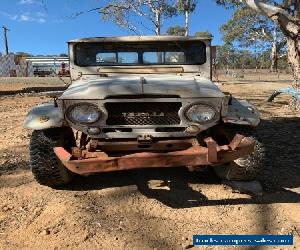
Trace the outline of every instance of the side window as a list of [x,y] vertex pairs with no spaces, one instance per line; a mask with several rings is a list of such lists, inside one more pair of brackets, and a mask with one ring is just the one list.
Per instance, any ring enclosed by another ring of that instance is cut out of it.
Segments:
[[186,62],[189,63],[195,63],[202,64],[206,62],[206,46],[201,44],[201,46],[191,46],[189,50],[186,51]]
[[185,58],[185,53],[183,52],[144,52],[143,55],[143,62],[146,64],[172,64],[185,63],[186,59]]
[[163,54],[165,53],[161,52],[144,52],[143,55],[143,62],[146,64],[156,64],[163,63]]
[[119,52],[118,55],[118,63],[123,64],[137,64],[138,62],[138,53],[134,52]]
[[96,58],[96,63],[117,63],[117,58],[116,53],[97,53]]
[[185,53],[183,52],[165,52],[165,63],[184,63],[185,61]]

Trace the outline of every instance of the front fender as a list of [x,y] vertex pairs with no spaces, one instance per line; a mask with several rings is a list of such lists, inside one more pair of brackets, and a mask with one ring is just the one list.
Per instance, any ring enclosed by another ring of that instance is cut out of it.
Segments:
[[63,114],[60,108],[55,106],[54,103],[44,103],[33,108],[27,115],[23,124],[23,127],[27,129],[40,130],[51,128],[60,127],[62,127],[65,123]]
[[238,100],[232,97],[231,102],[228,106],[228,111],[227,113],[222,119],[224,123],[229,123],[241,125],[246,125],[255,127],[256,126],[260,123],[260,115],[257,109],[248,102],[244,100]]

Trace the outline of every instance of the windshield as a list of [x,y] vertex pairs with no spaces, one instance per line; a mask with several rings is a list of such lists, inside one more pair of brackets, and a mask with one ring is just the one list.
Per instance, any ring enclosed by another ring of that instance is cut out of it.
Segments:
[[114,43],[106,44],[80,43],[75,46],[75,52],[76,64],[80,66],[97,66],[108,65],[112,66],[114,65],[118,66],[127,65],[200,65],[206,63],[206,47],[205,43],[197,41],[198,42],[163,42],[141,43]]

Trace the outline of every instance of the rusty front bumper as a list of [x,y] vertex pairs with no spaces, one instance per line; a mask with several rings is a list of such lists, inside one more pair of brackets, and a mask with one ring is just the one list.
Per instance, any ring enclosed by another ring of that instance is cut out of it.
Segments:
[[62,147],[58,147],[54,148],[54,152],[66,168],[67,168],[72,172],[82,175],[89,175],[94,173],[115,171],[141,168],[170,167],[186,166],[193,167],[211,165],[230,162],[236,159],[249,154],[253,152],[254,148],[254,142],[250,139],[237,134],[229,145],[219,146],[211,137],[204,139],[208,147],[203,147],[198,145],[194,145],[185,150],[176,151],[164,153],[142,152],[119,156],[117,157],[111,157],[103,152],[84,152],[82,159],[73,159],[74,157]]

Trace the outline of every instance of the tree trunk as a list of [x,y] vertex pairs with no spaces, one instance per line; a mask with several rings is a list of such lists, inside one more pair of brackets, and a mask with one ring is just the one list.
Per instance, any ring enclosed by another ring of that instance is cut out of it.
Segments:
[[[300,39],[296,37],[296,38],[287,37],[288,53],[288,59],[290,64],[293,71],[294,81],[293,85],[292,85],[295,90],[299,92],[300,90]],[[296,98],[292,98],[290,102],[290,106],[294,109],[296,110],[300,110],[300,102]]]
[[278,72],[278,55],[277,38],[277,31],[276,22],[275,25],[273,35],[273,39],[271,53],[271,72]]
[[[288,53],[288,60],[293,72],[294,81],[292,85],[292,86],[295,90],[299,92],[300,90],[300,20],[296,19],[297,20],[292,20],[288,18],[284,15],[280,14],[278,16],[274,16],[273,19],[278,25],[282,31],[285,36],[287,41]],[[296,110],[300,110],[300,101],[293,97],[290,102],[290,106],[294,109]]]
[[278,59],[277,46],[277,42],[275,41],[273,41],[271,53],[271,72],[278,72]]
[[[300,43],[300,6],[299,1],[294,1],[292,6],[290,1],[288,4],[293,8],[294,15],[290,13],[284,9],[278,6],[266,3],[261,0],[240,0],[246,3],[249,7],[258,12],[266,16],[275,22],[283,33],[287,40],[288,52],[288,60],[290,64],[293,71],[294,81],[293,87],[296,91],[300,91]],[[300,102],[293,98],[291,105],[297,109],[300,109]]]
[[189,34],[189,11],[187,10],[185,10],[185,36],[188,36]]
[[292,68],[295,81],[294,86],[293,86],[296,90],[300,90],[300,36],[296,36],[298,37],[287,37],[288,55],[288,59],[290,64]]
[[161,34],[161,12],[158,10],[156,10],[155,13],[155,34],[158,36],[162,35]]

